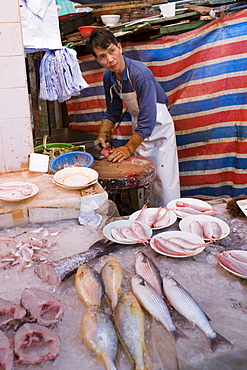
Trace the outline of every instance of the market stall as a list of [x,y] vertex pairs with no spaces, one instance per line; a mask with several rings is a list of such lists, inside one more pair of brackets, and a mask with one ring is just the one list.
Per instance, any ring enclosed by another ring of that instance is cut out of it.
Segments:
[[[245,55],[246,33],[246,9],[229,15],[225,15],[197,29],[175,36],[163,37],[156,41],[140,42],[123,42],[124,54],[131,58],[141,60],[150,68],[168,95],[170,106],[170,112],[174,120],[176,131],[180,171],[181,192],[183,196],[193,196],[205,199],[228,195],[235,196],[246,192],[245,162],[246,142],[245,122],[246,118],[246,104],[245,81],[246,70]],[[103,70],[90,55],[80,56],[80,66],[83,76],[90,86],[79,97],[70,99],[67,104],[71,130],[79,130],[96,134],[105,108],[104,95],[102,83]],[[128,139],[131,134],[130,116],[126,113],[121,124],[113,133],[113,144],[122,146]]]

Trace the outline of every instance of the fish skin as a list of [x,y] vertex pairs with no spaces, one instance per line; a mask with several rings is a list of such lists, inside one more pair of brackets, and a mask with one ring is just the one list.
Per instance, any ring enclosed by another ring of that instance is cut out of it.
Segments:
[[114,311],[114,320],[119,339],[123,347],[127,354],[130,361],[135,363],[135,370],[147,370],[144,363],[144,353],[148,352],[145,342],[144,337],[144,323],[145,317],[143,312],[137,300],[132,292],[123,292],[120,297],[117,305]]
[[100,273],[104,286],[105,293],[106,293],[111,302],[111,306],[114,311],[118,301],[118,296],[120,292],[121,294],[122,289],[123,273],[122,266],[116,260],[112,259],[108,260],[102,268]]
[[204,241],[201,243],[194,243],[183,238],[177,237],[172,237],[168,239],[169,241],[178,245],[183,249],[186,250],[194,250],[201,247],[205,244]]
[[91,349],[96,353],[99,360],[104,363],[107,370],[117,370],[115,363],[118,345],[118,339],[117,334],[115,330],[114,324],[111,318],[99,308],[94,306],[90,306],[83,316],[81,327],[81,334],[87,346]]
[[154,262],[144,253],[142,251],[138,251],[136,254],[135,263],[135,269],[137,274],[139,275],[151,284],[156,291],[163,297],[164,297],[163,287],[162,283],[162,279],[158,268]]
[[177,329],[173,322],[168,308],[164,300],[156,290],[144,279],[140,275],[135,274],[131,280],[132,287],[134,294],[141,305],[158,321],[164,325],[167,330],[174,338],[176,341],[179,337],[186,336]]
[[193,298],[188,291],[179,284],[175,279],[168,275],[163,277],[163,288],[166,295],[169,301],[174,308],[183,316],[188,320],[200,328],[200,329],[206,336],[211,349],[215,351],[220,343],[230,345],[232,344],[222,336],[216,332],[214,330],[209,322],[209,320],[197,302]]
[[41,280],[51,285],[59,285],[63,281],[67,279],[76,272],[77,268],[84,263],[86,263],[95,258],[96,258],[110,253],[124,246],[110,241],[105,241],[104,239],[100,239],[91,245],[88,250],[82,252],[74,255],[49,262],[48,263],[44,262],[40,264],[35,268],[35,272]]
[[104,290],[103,287],[103,283],[100,274],[92,267],[86,264],[82,264],[78,269],[75,276],[75,285],[77,293],[84,303],[88,306],[92,305],[97,306],[101,306],[101,302]]
[[201,212],[209,211],[212,209],[210,208],[205,208],[205,206],[203,205],[188,203],[190,202],[177,201],[176,204],[177,207],[189,207]]

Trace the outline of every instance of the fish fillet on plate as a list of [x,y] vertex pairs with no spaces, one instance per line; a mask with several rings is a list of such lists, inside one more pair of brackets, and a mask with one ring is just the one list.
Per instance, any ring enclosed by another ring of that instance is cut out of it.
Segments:
[[117,220],[106,225],[103,230],[103,233],[106,238],[114,242],[121,244],[130,244],[145,243],[148,241],[152,234],[152,229],[147,225],[141,222],[138,222],[139,226],[142,228],[144,235],[143,237],[139,234],[132,238],[133,226],[135,224],[137,224],[137,222],[129,220]]
[[167,209],[166,207],[154,208],[145,208],[143,207],[142,209],[135,212],[129,217],[129,220],[133,221],[135,220],[140,221],[146,224],[152,228],[154,230],[158,230],[170,226],[175,223],[177,219],[177,215],[172,211]]
[[191,233],[180,231],[167,231],[160,233],[151,238],[150,242],[150,246],[158,253],[162,254],[166,256],[178,258],[184,258],[194,256],[202,252],[205,248],[206,244],[204,240],[198,236]]
[[230,228],[227,223],[220,219],[219,218],[205,215],[193,216],[194,215],[183,218],[178,225],[180,229],[185,232],[189,232],[199,236],[206,240],[215,241],[226,237],[230,232]]
[[26,182],[9,182],[1,184],[0,185],[0,200],[3,200],[9,202],[15,202],[25,200],[37,194],[39,190],[38,186],[32,183]]
[[193,215],[210,215],[215,212],[214,211],[211,206],[211,205],[204,201],[194,198],[179,198],[171,201],[167,204],[167,208],[173,211],[177,216],[177,217],[182,218]]

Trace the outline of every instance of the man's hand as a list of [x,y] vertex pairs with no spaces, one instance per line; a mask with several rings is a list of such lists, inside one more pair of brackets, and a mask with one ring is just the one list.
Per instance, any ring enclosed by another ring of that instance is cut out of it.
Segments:
[[102,148],[106,148],[110,146],[108,135],[104,134],[99,134],[95,141],[94,140],[94,144],[95,146],[101,144]]
[[113,150],[113,151],[109,157],[107,159],[108,161],[115,162],[121,162],[130,157],[132,154],[126,146],[122,146]]

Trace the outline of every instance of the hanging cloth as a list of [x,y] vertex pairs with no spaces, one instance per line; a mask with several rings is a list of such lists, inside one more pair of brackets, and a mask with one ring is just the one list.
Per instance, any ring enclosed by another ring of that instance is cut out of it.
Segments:
[[40,68],[40,99],[52,101],[58,100],[61,103],[69,99],[73,96],[76,96],[80,94],[82,90],[89,86],[82,76],[76,54],[75,50],[64,47],[61,49],[47,51],[41,61]]

